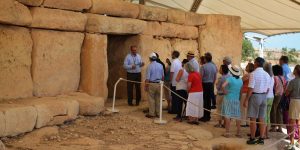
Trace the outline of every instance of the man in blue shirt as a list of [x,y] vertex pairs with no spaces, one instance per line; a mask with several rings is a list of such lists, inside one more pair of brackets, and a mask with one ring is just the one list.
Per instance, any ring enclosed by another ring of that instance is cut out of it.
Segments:
[[[146,116],[146,117],[151,118],[153,118],[159,115],[160,107],[160,85],[158,84],[159,82],[164,80],[164,73],[163,66],[156,61],[157,60],[157,56],[155,53],[151,53],[150,57],[149,55],[150,62],[149,66],[148,66],[146,74],[146,78],[145,91],[147,91],[149,96],[149,112]],[[154,83],[152,84],[147,84],[149,83]]]
[[279,62],[283,69],[283,74],[286,80],[288,81],[288,74],[292,73],[291,72],[291,70],[288,65],[289,60],[287,56],[281,56],[280,60],[279,61]]
[[[140,55],[138,54],[137,53],[137,46],[131,46],[131,53],[127,55],[124,61],[124,68],[126,69],[127,73],[127,79],[130,80],[134,81],[141,82],[141,67],[145,66],[144,65],[144,63],[142,60]],[[128,104],[129,106],[133,106],[132,100],[133,98],[133,87],[135,84],[136,92],[136,105],[138,106],[141,99],[141,92],[140,83],[137,83],[127,82],[127,88]]]

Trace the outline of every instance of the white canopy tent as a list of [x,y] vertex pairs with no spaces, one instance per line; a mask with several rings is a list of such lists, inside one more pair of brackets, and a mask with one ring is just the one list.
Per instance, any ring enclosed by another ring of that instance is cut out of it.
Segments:
[[182,10],[187,11],[191,11],[196,12],[202,14],[220,14],[240,16],[241,18],[241,26],[244,32],[255,32],[263,34],[269,36],[279,34],[296,32],[300,32],[300,0],[131,0],[131,2],[138,3],[143,3],[150,6],[157,6],[167,8],[173,8]]

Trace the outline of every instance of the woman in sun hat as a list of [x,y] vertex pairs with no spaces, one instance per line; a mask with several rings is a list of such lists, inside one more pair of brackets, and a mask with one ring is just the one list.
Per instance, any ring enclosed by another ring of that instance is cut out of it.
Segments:
[[[231,118],[235,118],[240,119],[241,114],[240,111],[240,97],[242,90],[243,81],[240,77],[241,75],[241,71],[239,67],[230,65],[229,64],[228,69],[232,76],[227,78],[225,82],[223,83],[222,88],[224,95],[225,95],[223,101],[222,110],[222,114],[225,118],[225,124],[226,132],[222,135],[225,137],[229,137],[230,121]],[[237,131],[236,136],[238,137],[242,136],[240,134],[240,120],[236,120]]]

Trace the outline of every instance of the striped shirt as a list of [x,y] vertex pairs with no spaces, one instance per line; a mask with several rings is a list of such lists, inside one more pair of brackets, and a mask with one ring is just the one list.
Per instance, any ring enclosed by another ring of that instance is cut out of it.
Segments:
[[248,87],[253,89],[253,92],[256,93],[267,93],[267,92],[270,87],[269,85],[271,84],[270,78],[269,74],[260,67],[260,68],[255,69],[255,71],[253,71],[250,75],[250,77]]

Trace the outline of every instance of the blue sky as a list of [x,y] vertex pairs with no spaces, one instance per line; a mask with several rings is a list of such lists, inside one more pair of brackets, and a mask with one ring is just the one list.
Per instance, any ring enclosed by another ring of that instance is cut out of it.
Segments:
[[[300,33],[288,33],[290,34],[285,34],[272,36],[268,37],[265,41],[266,41],[265,46],[266,49],[280,48],[281,49],[282,47],[295,48],[298,50],[300,50]],[[266,37],[266,36],[259,34],[255,33],[251,33],[249,32],[244,34],[251,37],[255,36],[262,37]],[[254,47],[258,49],[259,45],[258,46],[258,42],[252,41],[251,41]]]

